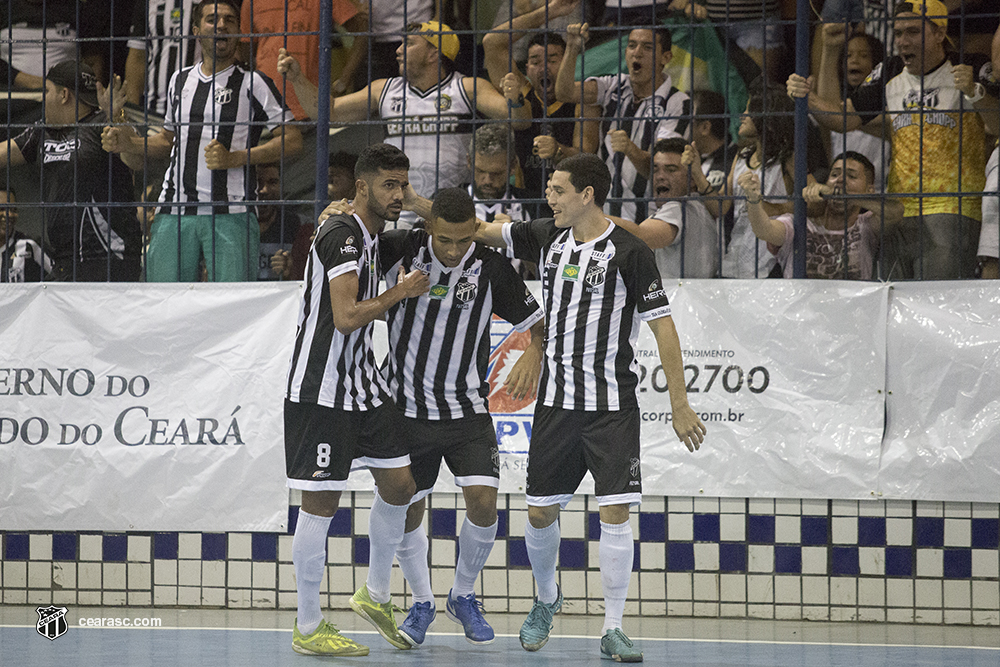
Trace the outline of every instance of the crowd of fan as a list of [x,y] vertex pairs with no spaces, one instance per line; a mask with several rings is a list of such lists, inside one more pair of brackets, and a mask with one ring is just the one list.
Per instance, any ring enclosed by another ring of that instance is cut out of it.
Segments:
[[[561,160],[583,151],[601,155],[613,176],[605,213],[653,247],[663,278],[754,278],[794,276],[796,235],[804,233],[806,278],[925,280],[998,277],[998,167],[1000,36],[997,13],[984,2],[948,0],[826,0],[813,26],[812,76],[791,74],[795,21],[782,21],[779,0],[610,0],[605,4],[572,0],[503,0],[489,4],[492,30],[476,30],[488,5],[425,0],[403,2],[332,0],[336,52],[330,86],[319,86],[319,1],[292,3],[275,0],[120,0],[115,4],[135,9],[128,37],[99,43],[86,30],[118,30],[112,21],[82,20],[81,3],[52,0],[0,7],[4,61],[0,63],[0,84],[12,90],[44,90],[41,121],[17,127],[8,120],[0,171],[37,167],[39,202],[18,201],[9,179],[0,191],[0,281],[233,281],[301,278],[312,235],[317,156],[316,122],[328,92],[330,125],[363,128],[371,142],[394,143],[410,157],[413,192],[427,198],[444,187],[466,186],[483,221],[547,217],[546,182]],[[328,159],[329,199],[353,197],[353,157],[336,151]],[[807,98],[811,135],[806,156],[794,153],[795,99]],[[36,238],[16,229],[19,208],[39,207],[43,222]],[[797,194],[793,176],[797,159],[807,162],[807,184]],[[804,225],[793,216],[795,194],[808,202]],[[420,225],[419,215],[407,210],[398,225]]]

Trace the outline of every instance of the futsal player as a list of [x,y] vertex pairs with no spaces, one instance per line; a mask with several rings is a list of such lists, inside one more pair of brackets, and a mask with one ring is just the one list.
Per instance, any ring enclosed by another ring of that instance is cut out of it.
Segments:
[[398,220],[408,179],[409,160],[398,148],[379,143],[363,150],[355,167],[357,189],[353,215],[335,215],[322,224],[310,251],[284,407],[286,473],[288,487],[303,491],[292,551],[298,598],[298,611],[293,636],[293,650],[302,654],[347,656],[368,655],[368,648],[343,636],[322,617],[319,590],[327,560],[325,551],[328,529],[352,466],[368,466],[378,487],[369,517],[370,555],[367,582],[351,599],[351,607],[374,625],[385,639],[398,648],[410,648],[397,631],[389,590],[392,561],[403,535],[407,509],[415,490],[402,433],[386,382],[375,365],[372,343],[373,322],[398,302],[427,292],[429,278],[418,269],[400,274],[390,288],[379,294],[377,286],[382,275],[378,254],[379,234],[387,220]]
[[475,202],[464,188],[439,190],[427,216],[427,229],[386,231],[379,239],[380,256],[390,290],[396,283],[396,274],[419,270],[429,275],[431,287],[427,293],[397,303],[388,310],[389,349],[388,366],[390,390],[402,416],[417,493],[407,513],[405,536],[396,553],[403,574],[413,590],[413,605],[398,632],[413,646],[421,645],[437,611],[428,568],[428,538],[422,526],[426,497],[432,490],[443,458],[462,489],[466,507],[466,517],[459,535],[459,552],[453,584],[444,607],[448,617],[463,625],[466,639],[475,645],[494,642],[494,631],[484,617],[481,603],[475,596],[474,585],[494,545],[497,528],[497,497],[500,469],[496,433],[488,408],[488,362],[491,348],[490,323],[494,313],[511,323],[518,332],[531,331],[531,344],[511,370],[505,386],[517,399],[536,391],[541,359],[542,310],[506,257],[474,241],[478,225]]
[[484,224],[477,239],[490,245],[509,248],[517,259],[537,262],[541,275],[546,328],[544,355],[528,458],[526,546],[537,590],[536,600],[518,635],[524,649],[537,652],[548,640],[554,614],[561,608],[563,597],[556,580],[560,540],[559,513],[572,497],[588,470],[594,476],[601,528],[599,552],[605,611],[601,656],[624,662],[642,662],[642,653],[621,629],[633,560],[633,535],[629,520],[630,506],[641,502],[640,436],[635,349],[640,321],[646,321],[653,331],[668,386],[674,431],[690,452],[699,448],[707,430],[687,402],[680,345],[652,251],[643,242],[607,219],[601,211],[612,181],[605,162],[593,154],[581,154],[561,160],[545,192],[555,219],[540,219],[521,224]]

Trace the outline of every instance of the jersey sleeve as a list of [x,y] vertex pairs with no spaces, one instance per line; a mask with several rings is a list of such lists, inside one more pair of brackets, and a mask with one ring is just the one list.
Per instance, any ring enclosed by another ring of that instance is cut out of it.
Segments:
[[171,76],[169,82],[166,103],[166,113],[164,117],[164,129],[168,131],[176,133],[178,130],[179,124],[177,116],[178,110],[175,103],[180,101],[178,96],[179,92],[175,89],[179,84],[179,79],[180,75],[183,70],[176,70]]
[[514,258],[535,263],[540,261],[542,249],[558,232],[553,219],[547,218],[523,222],[510,222],[503,225],[502,234],[507,246],[508,251],[512,253]]
[[671,315],[671,309],[655,261],[654,253],[643,243],[639,242],[629,245],[627,261],[623,262],[621,269],[625,283],[636,304],[640,319],[647,321]]
[[543,318],[543,313],[537,301],[510,263],[497,255],[494,261],[491,261],[491,287],[493,291],[493,312],[512,324],[515,329],[520,332],[526,331],[537,322]]
[[359,232],[353,229],[345,223],[327,221],[332,227],[321,229],[316,241],[314,250],[322,264],[328,281],[349,272],[359,272],[359,261],[363,255],[364,240]]
[[43,129],[41,125],[34,125],[26,129],[12,140],[21,152],[24,158],[26,163],[31,164],[36,163],[37,157],[38,147],[42,137]]
[[268,130],[272,130],[293,120],[292,114],[284,102],[278,89],[272,80],[266,75],[259,71],[254,71],[252,78],[252,97],[259,106],[255,120],[264,123]]
[[655,212],[651,217],[671,225],[677,229],[674,239],[670,245],[674,245],[680,243],[684,226],[684,216],[682,203],[678,201],[668,201]]
[[670,138],[683,138],[688,131],[689,119],[691,115],[691,101],[688,95],[676,90],[668,99],[662,117],[657,124],[655,140]]

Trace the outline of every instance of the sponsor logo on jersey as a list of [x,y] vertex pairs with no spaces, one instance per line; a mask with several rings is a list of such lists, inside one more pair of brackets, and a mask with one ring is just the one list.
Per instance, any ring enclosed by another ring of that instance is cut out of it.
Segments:
[[606,275],[606,267],[602,266],[590,266],[587,270],[584,280],[586,283],[592,287],[597,287],[604,283]]
[[649,302],[656,299],[665,298],[666,295],[664,290],[659,288],[660,281],[657,279],[652,282],[649,287],[647,293],[643,297],[643,302]]
[[478,293],[477,284],[470,282],[464,281],[458,283],[455,288],[455,297],[459,302],[466,303],[474,301]]
[[937,108],[940,101],[940,90],[936,88],[931,89],[917,90],[910,89],[903,98],[902,102],[904,109],[929,108]]
[[65,616],[69,609],[65,607],[45,606],[35,608],[39,618],[36,624],[36,631],[41,635],[51,640],[54,640],[66,633],[68,629],[68,625]]
[[321,471],[315,471],[312,475],[313,478],[318,479],[323,479],[327,478],[331,476],[331,472]]
[[479,266],[475,266],[475,267],[465,270],[461,273],[461,277],[475,277],[479,276],[481,272],[481,268]]
[[217,105],[224,105],[229,103],[232,99],[232,90],[228,88],[219,88],[217,87],[214,93],[214,100]]
[[70,161],[74,152],[80,148],[80,143],[79,139],[74,138],[63,141],[55,141],[45,140],[43,148],[43,164],[46,163],[62,161],[66,162]]
[[352,254],[356,255],[359,251],[355,246],[351,245],[344,245],[340,250],[341,254]]
[[615,256],[615,252],[613,249],[605,252],[592,252],[590,255],[591,259],[598,261],[609,261]]
[[449,291],[449,286],[444,284],[439,284],[431,287],[429,291],[429,298],[436,300],[443,300],[447,295]]
[[567,280],[575,281],[579,280],[580,274],[580,265],[566,264],[564,267],[561,275],[562,279]]
[[430,273],[431,265],[429,262],[425,262],[415,259],[411,263],[411,270],[419,270],[425,273]]

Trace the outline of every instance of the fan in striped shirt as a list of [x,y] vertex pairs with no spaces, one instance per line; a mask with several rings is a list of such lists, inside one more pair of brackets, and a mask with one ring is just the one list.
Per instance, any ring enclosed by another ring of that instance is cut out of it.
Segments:
[[494,313],[511,323],[518,332],[531,331],[531,345],[515,363],[505,382],[508,393],[519,399],[536,391],[541,357],[543,311],[508,261],[500,254],[473,241],[478,225],[474,201],[465,189],[451,188],[437,192],[427,218],[427,230],[389,231],[380,236],[379,251],[389,287],[395,284],[395,274],[417,269],[428,274],[432,286],[427,294],[400,302],[388,310],[390,389],[403,418],[417,494],[407,514],[406,533],[396,555],[413,592],[413,604],[399,631],[415,646],[421,644],[436,612],[428,565],[428,541],[422,525],[426,497],[433,489],[443,457],[465,496],[466,518],[459,535],[459,553],[453,586],[447,598],[447,615],[464,626],[467,639],[474,644],[490,644],[495,637],[474,595],[474,585],[494,545],[497,528],[497,493],[500,471],[496,433],[488,406],[488,362],[491,348],[490,325]]
[[608,167],[594,154],[582,154],[561,160],[549,183],[546,197],[555,217],[522,224],[485,224],[477,239],[494,246],[512,248],[516,257],[539,262],[546,327],[545,352],[531,438],[527,476],[528,524],[526,528],[526,547],[539,594],[519,636],[524,649],[536,651],[548,640],[552,614],[560,609],[563,597],[556,583],[556,561],[560,540],[558,517],[588,471],[593,475],[601,517],[600,562],[606,610],[602,655],[625,661],[639,661],[642,655],[620,630],[633,559],[633,538],[629,520],[630,505],[641,501],[639,426],[635,348],[640,321],[646,321],[653,332],[668,385],[674,431],[690,452],[698,449],[707,431],[687,401],[680,345],[652,251],[643,242],[605,217],[601,209],[612,182]]
[[379,143],[362,150],[355,167],[357,189],[353,215],[336,215],[323,222],[310,251],[284,407],[287,486],[302,490],[302,502],[295,530],[292,552],[298,596],[298,612],[292,647],[298,653],[325,655],[367,655],[368,649],[338,634],[322,617],[319,590],[326,562],[326,534],[352,467],[368,467],[378,487],[369,517],[370,554],[367,582],[351,599],[351,606],[397,648],[410,648],[397,631],[389,589],[392,562],[404,532],[407,508],[415,490],[401,428],[385,382],[375,364],[372,342],[373,322],[399,301],[427,292],[429,279],[418,269],[400,273],[395,285],[378,295],[381,271],[378,253],[379,235],[387,220],[398,219],[408,181],[409,160],[398,148]]
[[46,273],[52,270],[52,261],[44,252],[38,243],[16,230],[16,225],[18,214],[13,189],[0,190],[0,283],[7,282],[16,283],[41,281]]

